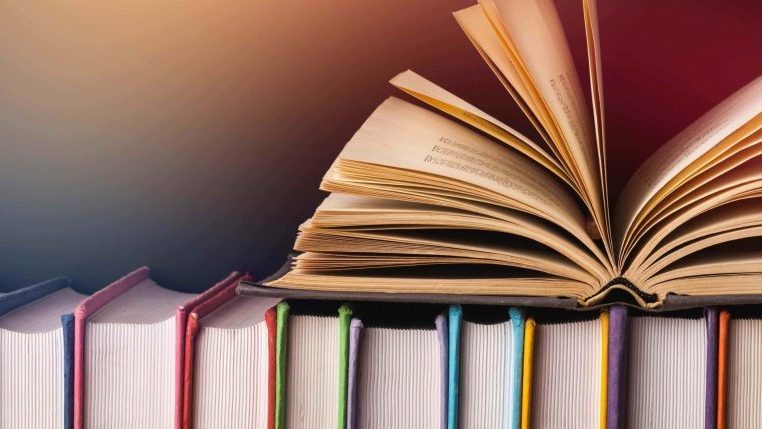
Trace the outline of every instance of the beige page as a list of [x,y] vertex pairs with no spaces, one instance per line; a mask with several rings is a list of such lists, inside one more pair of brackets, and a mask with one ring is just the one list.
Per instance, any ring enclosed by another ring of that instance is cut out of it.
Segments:
[[636,282],[659,271],[671,263],[689,254],[713,245],[754,236],[762,235],[759,227],[762,223],[762,199],[748,199],[712,210],[696,218],[690,220],[670,234],[667,240],[662,244],[633,272],[637,278],[630,280]]
[[[509,93],[536,129],[555,156],[565,167],[567,174],[571,171],[565,163],[565,159],[560,153],[543,124],[550,122],[547,111],[540,108],[533,97],[530,89],[526,87],[518,70],[511,57],[506,51],[498,33],[489,20],[479,4],[456,12],[454,16],[463,31]],[[572,174],[576,187],[578,178]]]
[[[598,24],[597,0],[583,0],[583,8],[585,25],[592,103],[596,146],[597,150],[600,182],[602,187],[604,211],[607,230],[611,230],[608,194],[605,124],[604,103],[600,43]],[[611,238],[609,234],[608,247],[612,248]]]
[[557,180],[546,170],[522,156],[456,123],[427,110],[394,98],[389,98],[374,112],[342,150],[338,158],[339,162],[350,161],[413,172],[421,176],[442,177],[487,190],[505,197],[506,201],[534,208],[551,221],[568,229],[584,230],[584,217],[567,187]]
[[723,181],[723,185],[718,187],[712,192],[708,192],[699,200],[667,219],[650,233],[642,242],[632,256],[631,262],[626,272],[626,276],[630,276],[633,270],[642,265],[646,259],[658,248],[660,242],[676,229],[690,220],[699,216],[711,210],[742,199],[758,196],[762,187],[762,173],[749,169],[737,172]]
[[580,247],[580,243],[573,241],[561,234],[539,219],[516,211],[505,211],[503,218],[497,218],[486,215],[446,207],[345,194],[331,193],[320,205],[310,221],[303,226],[321,231],[332,228],[353,231],[372,231],[439,228],[444,229],[470,229],[499,232],[514,235],[536,241],[563,255],[598,279],[598,283],[604,283],[610,279],[611,273],[594,257]]
[[723,183],[721,178],[736,171],[740,168],[745,170],[749,161],[762,168],[762,163],[758,158],[762,153],[762,129],[745,139],[733,148],[731,152],[713,161],[666,196],[650,210],[649,214],[645,216],[637,228],[634,228],[630,243],[625,249],[624,256],[634,246],[639,238],[651,229],[656,224],[693,201],[697,198],[696,193],[705,192],[706,189],[712,190],[719,184]]
[[[586,282],[599,287],[600,282],[571,261],[553,252],[545,252],[502,244],[473,242],[466,244],[441,235],[437,237],[423,237],[419,235],[404,234],[404,231],[376,231],[314,230],[305,228],[297,241],[295,249],[301,251],[328,253],[343,252],[362,254],[367,258],[370,254],[376,255],[378,260],[397,258],[401,255],[407,255],[413,258],[428,256],[430,260],[425,260],[419,265],[428,265],[438,257],[460,258],[456,263],[467,263],[470,258],[476,263],[484,263],[510,266],[532,270]],[[347,268],[358,268],[358,260],[348,257],[346,263],[342,265]],[[335,265],[343,260],[342,254],[336,253],[335,257],[331,259]],[[405,259],[404,264],[416,265]],[[448,263],[452,263],[453,259],[448,259]]]
[[398,75],[391,80],[391,84],[434,107],[494,137],[532,159],[575,188],[575,184],[555,157],[550,155],[542,148],[514,129],[412,71],[408,70]]
[[[711,152],[719,144],[732,134],[751,122],[762,112],[762,76],[744,87],[700,118],[664,145],[641,166],[623,191],[616,209],[615,223],[617,230],[616,237],[621,248],[627,246],[630,232],[645,215],[651,206],[658,202],[658,197],[670,193],[669,183],[681,176],[692,177],[700,166],[703,157]],[[752,125],[750,132],[760,127]],[[729,146],[738,142],[728,141]],[[705,164],[710,160],[703,160]]]
[[536,92],[539,104],[547,109],[553,122],[542,124],[549,130],[556,130],[554,141],[560,148],[565,148],[568,152],[566,163],[576,167],[593,214],[604,238],[608,236],[606,228],[595,135],[593,128],[593,119],[590,114],[558,15],[552,0],[525,1],[521,0],[481,0],[480,4],[490,20],[504,38],[503,42],[516,61],[520,73],[524,71],[526,87]]

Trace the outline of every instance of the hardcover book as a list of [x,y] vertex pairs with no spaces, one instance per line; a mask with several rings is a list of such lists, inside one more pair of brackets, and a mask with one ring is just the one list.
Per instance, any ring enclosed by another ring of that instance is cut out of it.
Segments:
[[56,278],[0,296],[0,427],[17,428],[55,427],[68,429],[72,428],[72,401],[73,381],[72,377],[73,355],[73,310],[86,296],[73,290],[69,278]]
[[408,307],[410,311],[419,312],[413,317],[420,320],[414,323],[407,321],[401,325],[398,318],[379,316],[367,318],[353,319],[350,328],[349,366],[347,423],[347,428],[420,428],[447,429],[448,401],[448,336],[446,315],[442,314],[425,319],[429,311]]
[[74,429],[97,427],[102,428],[132,426],[181,429],[183,418],[184,359],[187,316],[200,303],[219,292],[239,276],[235,273],[202,294],[189,294],[162,288],[151,279],[149,268],[143,267],[130,273],[89,297],[78,306],[74,314]]
[[[540,299],[526,302],[509,299],[503,304],[590,307],[617,300],[652,309],[757,301],[762,290],[762,254],[759,237],[762,233],[762,171],[759,163],[762,135],[762,77],[750,82],[670,139],[645,161],[621,191],[618,201],[610,201],[607,181],[605,112],[595,0],[582,1],[589,72],[584,85],[572,58],[568,42],[552,0],[481,0],[478,4],[455,13],[457,23],[534,126],[538,137],[531,139],[492,116],[410,70],[397,75],[390,82],[418,103],[391,97],[381,104],[348,142],[321,181],[321,189],[330,193],[307,222],[301,225],[289,269],[263,282],[267,287],[311,292],[377,294],[435,294],[443,302],[458,302],[448,295],[523,297]],[[256,293],[255,287],[242,286],[243,293]]]
[[269,408],[268,393],[269,361],[270,353],[268,341],[269,333],[265,319],[267,311],[278,303],[276,299],[238,297],[235,289],[240,279],[246,277],[233,275],[224,281],[225,287],[199,304],[188,316],[185,338],[183,404],[183,428],[195,428],[199,429],[222,427],[233,429],[242,428],[267,429]]

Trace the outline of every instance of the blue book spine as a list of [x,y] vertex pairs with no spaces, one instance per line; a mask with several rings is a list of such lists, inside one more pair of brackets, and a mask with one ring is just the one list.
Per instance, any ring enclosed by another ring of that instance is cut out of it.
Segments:
[[71,281],[67,278],[56,278],[17,290],[4,295],[0,297],[0,316],[43,297],[55,291],[66,287],[70,287]]
[[448,325],[449,331],[448,346],[449,350],[448,357],[448,389],[447,412],[447,429],[456,429],[458,425],[459,393],[459,386],[460,370],[459,366],[460,362],[460,344],[462,317],[462,307],[459,305],[454,305],[449,308],[448,317]]
[[74,377],[74,313],[66,314],[61,317],[63,332],[63,348],[64,384],[64,429],[73,429],[73,413]]
[[507,400],[510,401],[505,409],[510,410],[510,418],[508,424],[509,429],[519,429],[521,421],[521,406],[522,396],[521,392],[522,386],[523,354],[524,333],[525,325],[525,315],[520,309],[510,308],[509,315],[513,331],[513,344],[509,342],[508,347],[513,347],[513,360],[509,363],[510,367],[506,374],[512,374],[513,380],[513,385],[506,384],[512,390],[506,393]]

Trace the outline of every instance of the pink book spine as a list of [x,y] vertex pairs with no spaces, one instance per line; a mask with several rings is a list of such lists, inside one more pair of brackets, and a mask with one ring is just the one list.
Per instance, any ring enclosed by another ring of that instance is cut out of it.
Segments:
[[240,273],[234,271],[225,278],[213,286],[184,305],[178,308],[176,314],[176,336],[175,393],[175,416],[174,420],[176,429],[182,429],[183,425],[183,398],[185,351],[185,340],[188,315],[199,305],[232,284],[236,284],[241,275]]
[[231,300],[238,294],[236,292],[238,284],[241,280],[251,278],[247,275],[237,278],[223,289],[207,300],[201,303],[192,311],[189,314],[186,325],[184,354],[183,397],[183,416],[182,429],[192,429],[193,407],[193,391],[194,385],[193,376],[193,372],[196,336],[200,328],[200,320],[205,316]]
[[85,360],[86,322],[88,317],[96,312],[113,299],[139,283],[149,278],[150,270],[146,267],[141,267],[121,278],[83,301],[75,311],[74,362],[74,429],[83,429],[84,423],[84,395],[85,391],[84,380]]

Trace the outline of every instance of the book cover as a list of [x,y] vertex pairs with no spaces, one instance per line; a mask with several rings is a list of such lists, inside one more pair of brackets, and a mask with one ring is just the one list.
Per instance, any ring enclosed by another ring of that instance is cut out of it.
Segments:
[[200,329],[200,319],[236,297],[236,291],[239,281],[249,277],[234,272],[211,289],[209,294],[202,295],[194,308],[189,307],[185,309],[188,313],[184,338],[183,370],[182,385],[182,428],[190,428],[192,424],[193,400],[193,387],[194,357],[197,335]]
[[[63,427],[68,429],[73,427],[73,363],[73,314],[68,312],[57,316],[60,320],[62,332],[62,359],[60,363],[62,370],[62,384],[63,388],[62,397],[62,405]],[[67,278],[59,277],[42,282],[5,294],[0,295],[0,317],[49,296],[54,293],[72,287],[71,281]],[[74,305],[66,311],[73,311]],[[66,299],[71,300],[71,296]]]

